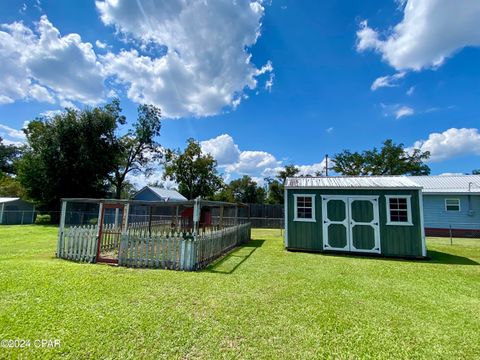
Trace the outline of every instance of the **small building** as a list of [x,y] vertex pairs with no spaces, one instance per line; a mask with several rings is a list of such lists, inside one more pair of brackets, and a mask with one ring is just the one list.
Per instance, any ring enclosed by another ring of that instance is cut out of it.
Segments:
[[[132,200],[146,202],[159,202],[168,203],[172,205],[171,207],[158,207],[150,208],[143,206],[132,205],[136,208],[131,212],[137,214],[137,220],[142,219],[140,218],[146,219],[150,216],[160,216],[169,217],[175,210],[178,211],[178,207],[175,207],[174,204],[187,201],[189,200],[175,190],[166,189],[158,187],[149,186],[145,186],[134,195]],[[176,214],[177,218],[180,214]]]
[[414,176],[408,177],[423,188],[424,215],[425,231],[427,236],[437,236],[474,237],[480,236],[480,175],[463,175],[459,176]]
[[146,186],[143,188],[134,195],[133,200],[144,201],[155,201],[172,202],[187,201],[188,199],[175,190],[166,189],[162,188],[149,186]]
[[21,199],[17,197],[0,197],[0,224],[3,225],[29,224],[33,224],[35,219],[35,206],[32,204]]
[[427,253],[423,228],[422,191],[421,186],[404,176],[394,176],[390,177],[305,177],[287,178],[285,188],[285,249],[307,251],[367,253],[401,257],[425,257]]

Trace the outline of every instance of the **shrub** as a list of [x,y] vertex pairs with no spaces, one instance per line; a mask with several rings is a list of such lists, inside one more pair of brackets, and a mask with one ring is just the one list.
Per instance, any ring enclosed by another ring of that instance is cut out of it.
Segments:
[[51,215],[45,214],[47,215],[37,215],[36,219],[35,220],[35,224],[41,225],[50,224],[51,222]]

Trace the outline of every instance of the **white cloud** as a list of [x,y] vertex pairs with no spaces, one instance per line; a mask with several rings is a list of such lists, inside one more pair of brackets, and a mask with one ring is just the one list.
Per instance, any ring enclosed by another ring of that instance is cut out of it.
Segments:
[[378,89],[378,88],[387,87],[394,87],[398,86],[398,80],[402,79],[405,75],[407,73],[403,72],[400,72],[390,76],[385,76],[377,78],[372,84],[371,86],[371,90],[374,91]]
[[18,130],[2,124],[0,124],[0,134],[2,137],[7,136],[14,139],[18,139],[23,140],[25,139],[25,135],[22,130]]
[[127,96],[135,102],[146,102],[159,105],[167,117],[193,116],[205,116],[220,113],[225,106],[232,106],[246,89],[255,89],[257,85],[257,77],[274,71],[270,61],[259,70],[251,61],[251,55],[248,49],[254,45],[261,33],[261,20],[264,14],[264,9],[260,1],[232,1],[214,0],[207,2],[202,0],[157,2],[148,2],[117,0],[96,1],[102,21],[106,24],[115,26],[118,32],[145,44],[151,44],[166,47],[166,53],[159,57],[146,56],[134,49],[122,51],[118,54],[109,53],[102,58],[108,74],[115,77],[127,87]]
[[456,157],[467,155],[480,155],[480,134],[477,128],[451,128],[441,133],[430,133],[427,140],[417,140],[410,149],[417,148],[423,151],[429,151],[431,155],[430,161],[440,161]]
[[241,153],[237,144],[235,144],[233,139],[229,134],[224,134],[209,140],[203,141],[200,144],[203,152],[211,154],[217,161],[219,166],[231,165],[237,162]]
[[273,155],[267,152],[263,151],[242,151],[237,162],[226,167],[226,171],[230,173],[235,172],[242,175],[249,175],[262,174],[266,169],[278,166],[280,163]]
[[312,164],[313,165],[301,165],[297,167],[300,169],[299,175],[311,175],[313,176],[319,173],[323,175],[325,174],[325,167],[326,163],[324,158],[321,162]]
[[102,49],[106,49],[108,46],[109,45],[99,40],[96,40],[95,44],[97,48]]
[[408,106],[400,104],[388,104],[380,103],[380,107],[381,107],[383,111],[383,115],[386,117],[390,117],[393,116],[397,119],[404,117],[413,115],[416,111],[412,108]]
[[[227,182],[234,178],[245,175],[250,175],[258,184],[263,184],[263,178],[276,176],[278,172],[283,169],[283,161],[279,160],[272,154],[266,151],[254,150],[241,150],[232,137],[226,133],[215,138],[200,142],[203,153],[210,153],[217,161],[220,168],[224,170],[224,178]],[[309,165],[296,165],[300,170],[299,175],[314,175],[318,172],[325,173],[325,159],[320,162]]]
[[357,50],[360,52],[371,49],[381,54],[383,59],[397,70],[434,68],[443,64],[446,58],[465,47],[474,46],[480,46],[480,26],[477,25],[480,18],[480,0],[462,0],[461,2],[440,0],[409,0],[405,4],[403,9],[404,15],[402,21],[395,26],[384,38],[379,32],[369,27],[367,21],[360,22],[360,28],[357,32]]
[[412,96],[415,90],[415,86],[411,86],[407,91],[406,93],[408,96]]
[[29,96],[32,98],[41,102],[46,102],[51,104],[55,103],[55,99],[54,98],[47,88],[37,84],[32,84],[29,90]]
[[461,176],[466,175],[465,173],[455,172],[447,172],[439,174],[439,176]]
[[129,173],[127,176],[127,180],[133,184],[138,191],[145,186],[152,183],[158,182],[162,184],[165,188],[170,189],[178,189],[178,184],[171,180],[163,180],[163,169],[156,169],[148,177],[143,173],[135,174]]
[[17,100],[30,99],[51,103],[55,102],[55,97],[61,100],[71,100],[89,104],[93,104],[101,101],[103,94],[103,70],[90,43],[83,43],[79,34],[69,34],[62,37],[46,16],[42,16],[36,26],[35,32],[19,22],[0,25],[0,77],[2,81],[0,85],[0,103],[10,103]]
[[255,177],[264,176],[266,169],[276,168],[282,163],[276,159],[274,155],[264,151],[253,151],[251,150],[241,151],[230,135],[223,134],[214,138],[201,142],[202,152],[211,154],[216,159],[219,166],[225,170],[224,178],[228,180],[235,175],[247,175]]
[[329,134],[333,132],[334,128],[335,127],[330,127],[326,129],[325,128],[326,133],[330,133]]
[[407,106],[402,106],[395,111],[395,115],[396,119],[401,119],[399,118],[410,116],[414,114],[414,110],[411,108]]
[[47,117],[47,118],[51,118],[62,113],[62,110],[48,110],[41,113],[40,112],[40,116]]

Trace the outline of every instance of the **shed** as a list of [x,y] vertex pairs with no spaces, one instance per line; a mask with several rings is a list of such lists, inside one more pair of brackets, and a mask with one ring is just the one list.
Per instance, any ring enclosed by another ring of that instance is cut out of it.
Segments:
[[318,251],[327,252],[331,251],[342,252],[380,254],[386,256],[409,257],[426,257],[426,248],[423,228],[422,191],[421,186],[404,176],[392,176],[390,177],[307,177],[287,178],[285,186],[285,247],[289,250]]
[[158,187],[146,186],[143,188],[134,195],[133,200],[144,201],[157,201],[172,202],[187,201],[188,199],[175,190],[160,188]]
[[442,175],[438,176],[414,176],[408,177],[423,188],[424,215],[425,231],[427,236],[439,236],[476,237],[480,236],[480,175],[475,175],[445,176]]
[[35,217],[35,206],[32,204],[17,197],[0,197],[0,224],[4,225],[25,224],[30,224],[34,223]]

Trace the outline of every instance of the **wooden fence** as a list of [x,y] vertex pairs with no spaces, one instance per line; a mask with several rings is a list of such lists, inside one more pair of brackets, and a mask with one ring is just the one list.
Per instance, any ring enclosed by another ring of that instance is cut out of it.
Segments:
[[247,223],[215,231],[207,231],[196,236],[190,233],[178,233],[174,232],[166,233],[161,233],[143,234],[133,231],[122,236],[119,254],[119,265],[131,267],[148,268],[157,268],[189,271],[202,269],[216,259],[240,244],[247,242],[250,238],[250,224]]
[[59,233],[59,238],[57,246],[57,257],[71,260],[89,262],[95,262],[97,253],[97,243],[98,225],[85,225],[83,226],[75,226],[63,229],[63,233]]
[[[142,268],[157,268],[189,271],[202,269],[213,261],[237,246],[249,241],[251,233],[250,222],[218,230],[211,229],[194,236],[192,233],[161,230],[151,232],[140,226],[131,228],[124,234],[120,236],[120,243],[118,244],[118,237],[108,237],[107,241],[102,241],[102,250],[109,250],[113,247],[118,247],[118,264],[122,266]],[[68,227],[59,236],[57,252],[58,257],[77,261],[96,262],[98,226],[94,225]]]

